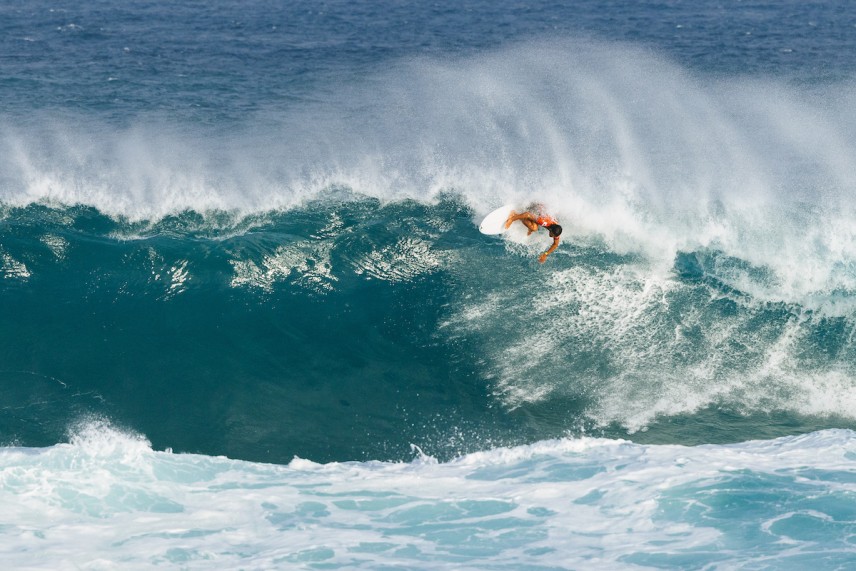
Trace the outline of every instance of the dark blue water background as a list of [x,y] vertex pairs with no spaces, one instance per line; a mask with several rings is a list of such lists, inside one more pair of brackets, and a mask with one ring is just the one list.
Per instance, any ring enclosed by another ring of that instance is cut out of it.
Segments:
[[5,114],[28,115],[39,109],[77,110],[120,121],[144,113],[166,114],[171,118],[202,122],[239,121],[258,108],[287,106],[294,101],[323,99],[329,91],[405,57],[454,58],[531,39],[586,38],[632,43],[657,50],[693,70],[716,73],[786,75],[806,81],[847,77],[853,70],[855,16],[846,2],[709,2],[475,2],[284,2],[251,0],[247,2],[86,2],[6,2],[0,9],[0,52],[4,71],[1,85]]

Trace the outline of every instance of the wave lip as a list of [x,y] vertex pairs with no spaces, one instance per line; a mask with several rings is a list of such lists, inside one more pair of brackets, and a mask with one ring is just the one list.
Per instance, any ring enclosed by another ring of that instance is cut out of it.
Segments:
[[[7,448],[0,451],[0,495],[8,509],[0,558],[8,568],[40,568],[180,565],[186,568],[292,566],[296,568],[374,568],[378,565],[403,565],[415,569],[472,568],[499,565],[527,568],[577,568],[595,564],[606,569],[765,565],[794,569],[814,558],[835,567],[852,563],[851,535],[854,489],[852,463],[856,457],[856,432],[833,429],[794,437],[722,446],[644,446],[622,441],[589,438],[556,440],[475,453],[442,464],[422,455],[411,463],[355,462],[320,464],[295,458],[288,466],[257,464],[212,457],[153,451],[143,438],[97,423],[82,427],[69,443],[42,449]],[[34,566],[32,552],[37,548],[40,554]],[[125,448],[134,454],[115,454]]]

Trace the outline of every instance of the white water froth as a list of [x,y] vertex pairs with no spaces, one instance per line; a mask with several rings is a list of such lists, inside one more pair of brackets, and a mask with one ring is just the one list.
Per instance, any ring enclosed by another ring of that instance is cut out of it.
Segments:
[[31,273],[24,263],[14,258],[9,254],[0,248],[0,275],[5,279],[24,281],[28,280],[31,276]]
[[855,563],[851,532],[856,522],[856,483],[852,477],[856,451],[856,433],[840,430],[725,446],[644,446],[622,441],[589,438],[543,441],[532,445],[474,453],[442,464],[422,455],[411,463],[357,462],[318,464],[297,458],[285,467],[210,457],[153,451],[144,438],[95,423],[81,427],[69,443],[42,449],[8,448],[0,450],[0,498],[4,506],[0,536],[0,564],[6,569],[144,569],[160,566],[200,569],[220,568],[373,569],[388,566],[416,569],[548,569],[745,568],[797,569],[811,560],[822,568],[846,567]]
[[673,273],[641,260],[601,265],[591,251],[582,251],[572,264],[561,263],[563,252],[554,255],[560,268],[538,277],[513,272],[497,273],[494,267],[481,267],[484,276],[472,295],[460,295],[441,330],[452,340],[463,338],[474,344],[478,356],[477,365],[499,399],[509,410],[548,402],[557,415],[566,406],[568,418],[581,413],[596,426],[619,425],[632,432],[644,430],[660,419],[693,414],[714,407],[748,415],[783,411],[806,416],[852,419],[856,410],[856,370],[853,363],[851,320],[835,321],[794,308],[774,306],[700,282],[679,281]]
[[294,282],[299,287],[318,293],[326,293],[333,289],[333,285],[338,279],[331,271],[330,253],[333,246],[332,242],[324,242],[305,240],[284,246],[278,246],[272,254],[264,256],[259,264],[251,260],[236,259],[230,261],[234,269],[234,274],[230,286],[235,287],[245,287],[257,288],[266,292],[271,292],[275,284],[284,280],[293,274],[297,277]]

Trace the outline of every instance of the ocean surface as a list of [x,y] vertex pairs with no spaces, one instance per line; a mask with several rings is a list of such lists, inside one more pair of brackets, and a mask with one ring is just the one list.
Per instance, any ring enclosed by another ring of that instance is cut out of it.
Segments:
[[[239,0],[156,2],[9,0],[0,4],[0,531],[2,569],[443,569],[456,570],[685,569],[853,569],[856,563],[856,10],[844,1],[499,1],[379,2]],[[536,258],[552,241],[519,227],[501,236],[481,235],[477,223],[495,207],[542,203],[564,228],[560,248],[542,265]]]

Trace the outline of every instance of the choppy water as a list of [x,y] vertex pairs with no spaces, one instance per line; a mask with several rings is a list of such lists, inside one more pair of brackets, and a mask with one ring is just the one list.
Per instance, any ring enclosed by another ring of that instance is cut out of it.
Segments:
[[[853,563],[852,439],[856,421],[856,259],[854,54],[856,21],[844,3],[657,3],[491,4],[197,3],[30,3],[1,6],[0,153],[0,389],[0,493],[11,508],[0,524],[0,551],[9,568],[211,567],[628,568],[845,568]],[[535,260],[550,240],[518,230],[497,238],[477,233],[479,218],[502,203],[543,202],[565,227],[561,248],[542,266]]]
[[9,523],[4,525],[0,559],[8,568],[166,568],[531,569],[769,568],[774,569],[845,569],[853,563],[854,432],[834,430],[770,441],[721,446],[645,446],[622,441],[590,438],[543,441],[532,445],[479,452],[443,464],[425,456],[408,463],[315,463],[297,458],[285,466],[249,463],[217,457],[154,452],[140,436],[120,434],[93,423],[68,443],[41,450],[9,448],[0,455],[1,495]]

